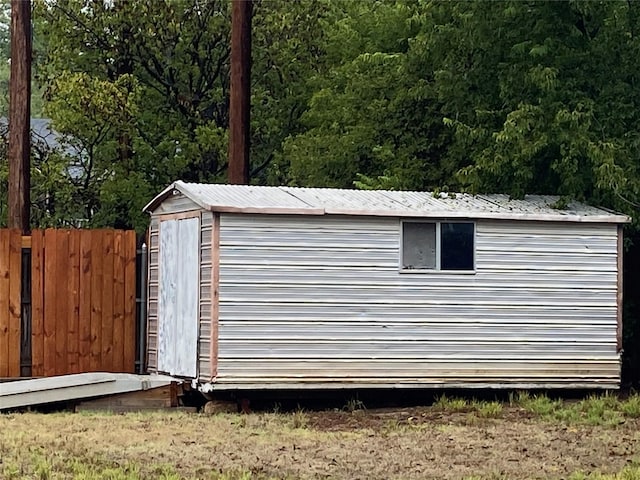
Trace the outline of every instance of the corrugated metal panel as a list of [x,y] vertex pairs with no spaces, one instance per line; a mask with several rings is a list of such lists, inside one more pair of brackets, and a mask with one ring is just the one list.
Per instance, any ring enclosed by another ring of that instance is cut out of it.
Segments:
[[476,231],[476,273],[399,273],[400,222],[397,218],[269,216],[222,214],[220,238],[220,306],[218,374],[214,388],[258,387],[262,388],[426,385],[433,386],[568,386],[616,387],[620,378],[620,361],[616,346],[616,226],[543,222],[478,221]]
[[198,356],[199,364],[199,377],[209,380],[212,376],[211,367],[212,297],[212,240],[213,214],[210,212],[202,212],[202,218],[200,264],[200,317],[199,350]]
[[[435,194],[427,192],[369,191],[319,188],[274,187],[238,185],[197,184],[178,181],[167,188],[145,207],[146,211],[175,210],[175,203],[180,201],[180,195],[175,196],[178,191],[205,209],[224,212],[265,213],[283,213],[317,215],[332,214],[395,216],[537,220],[584,222],[629,222],[628,217],[579,203],[570,203],[566,209],[560,210],[553,207],[560,197],[531,195],[522,200],[511,200],[505,195]],[[167,201],[172,205],[166,206]]]
[[147,321],[147,370],[150,372],[157,372],[157,342],[158,320],[157,314],[159,279],[158,273],[159,259],[159,221],[157,217],[153,216],[150,221],[149,234],[149,283]]
[[310,209],[309,205],[278,187],[255,186],[245,185],[201,184],[176,182],[176,187],[192,198],[197,200],[203,206],[215,205],[242,208],[271,208]]

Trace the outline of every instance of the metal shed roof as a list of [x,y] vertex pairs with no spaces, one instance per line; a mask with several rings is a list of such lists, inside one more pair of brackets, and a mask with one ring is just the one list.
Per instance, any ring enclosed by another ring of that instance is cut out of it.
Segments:
[[628,216],[576,202],[570,203],[566,209],[557,209],[552,206],[560,197],[554,196],[528,195],[522,200],[511,200],[508,195],[435,194],[428,192],[338,189],[189,183],[177,180],[157,196],[145,207],[145,211],[151,212],[170,195],[183,194],[205,209],[218,212],[319,215],[331,214],[409,217],[504,219],[521,220],[584,222],[627,223],[631,220]]

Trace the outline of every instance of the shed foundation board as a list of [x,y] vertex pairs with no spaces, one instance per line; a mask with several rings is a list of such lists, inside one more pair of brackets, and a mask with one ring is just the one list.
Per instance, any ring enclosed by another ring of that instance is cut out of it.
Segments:
[[152,410],[172,409],[178,407],[178,387],[175,382],[169,385],[141,391],[130,392],[91,399],[84,400],[75,407],[75,412],[84,411],[106,411],[114,413],[133,412]]
[[95,372],[16,381],[0,383],[0,410],[12,409],[58,402],[70,401],[151,389],[170,385],[175,382],[181,383],[181,380],[169,376],[159,375],[141,375]]
[[466,389],[489,390],[562,390],[582,389],[587,390],[620,390],[620,385],[614,378],[606,381],[596,382],[586,379],[582,381],[568,382],[564,381],[560,382],[543,381],[536,383],[526,381],[511,383],[497,381],[493,382],[450,382],[435,381],[431,382],[427,380],[413,383],[376,383],[363,381],[351,383],[326,382],[274,383],[255,382],[251,383],[230,383],[226,384],[206,383],[198,385],[198,390],[204,393],[241,391],[267,391],[316,390],[321,391],[344,390],[383,390],[400,389],[404,390],[411,389]]

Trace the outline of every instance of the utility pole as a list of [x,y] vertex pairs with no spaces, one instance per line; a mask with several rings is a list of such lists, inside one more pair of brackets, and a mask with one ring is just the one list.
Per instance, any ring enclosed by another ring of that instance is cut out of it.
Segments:
[[252,0],[232,0],[232,7],[230,90],[229,125],[229,154],[228,179],[231,184],[249,184],[250,120],[250,84],[251,62],[251,30]]
[[8,227],[20,229],[26,235],[30,230],[30,111],[32,46],[31,33],[31,0],[11,0],[10,58],[11,57],[9,90],[9,142],[8,146],[9,178]]

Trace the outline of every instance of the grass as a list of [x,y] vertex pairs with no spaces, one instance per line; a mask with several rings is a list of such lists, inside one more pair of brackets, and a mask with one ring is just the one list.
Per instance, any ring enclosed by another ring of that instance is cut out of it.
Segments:
[[514,396],[510,396],[510,404],[513,406],[518,406],[528,412],[539,416],[546,417],[552,415],[562,407],[562,401],[549,399],[546,395],[536,395],[532,396],[527,392],[517,392]]
[[640,394],[633,394],[621,403],[621,411],[626,417],[633,418],[640,418]]
[[496,401],[486,401],[478,402],[474,401],[472,405],[476,414],[480,417],[485,418],[499,418],[503,410],[503,407],[501,403]]
[[348,400],[343,408],[344,411],[351,413],[359,411],[363,411],[367,409],[364,403],[357,397],[353,397]]
[[569,424],[579,424],[613,426],[623,423],[627,419],[640,418],[640,395],[634,393],[622,401],[618,396],[608,392],[601,395],[591,395],[577,402],[567,402],[557,399],[551,399],[545,395],[536,395],[532,396],[526,392],[518,392],[510,396],[509,402],[512,407],[517,407],[548,421],[557,421]]
[[[305,410],[262,412],[248,414],[224,413],[207,415],[167,412],[118,415],[101,413],[7,414],[0,417],[0,478],[39,480],[88,479],[127,480],[153,478],[168,480],[263,480],[273,478],[383,478],[393,471],[393,478],[434,478],[523,479],[531,476],[580,480],[640,480],[637,452],[640,447],[640,395],[635,394],[623,399],[611,394],[592,395],[577,401],[562,401],[544,395],[514,392],[508,402],[441,396],[431,406],[394,410],[367,410],[356,397],[343,408],[321,412]],[[522,456],[522,445],[529,445],[527,456]]]
[[579,472],[572,474],[569,478],[569,480],[640,480],[640,467],[633,466],[623,468],[620,472],[609,474],[603,474],[598,472],[587,474]]
[[434,408],[450,413],[453,412],[461,412],[468,411],[470,406],[468,401],[463,398],[458,398],[456,397],[450,398],[443,394],[437,398],[433,405]]
[[459,397],[449,397],[443,394],[436,399],[432,406],[433,409],[447,413],[468,413],[479,418],[500,418],[505,414],[504,406],[524,411],[544,421],[557,422],[568,424],[592,425],[613,427],[622,423],[627,419],[633,419],[640,418],[640,394],[633,394],[622,400],[617,396],[608,392],[600,395],[591,395],[577,402],[564,401],[560,399],[553,399],[544,394],[531,394],[525,391],[510,393],[507,404],[496,401],[482,401],[474,399],[469,400]]
[[[630,466],[624,468],[618,472],[610,474],[605,474],[597,472],[588,474],[580,472],[575,472],[568,477],[569,480],[640,480],[640,468],[635,466]],[[465,477],[465,480],[492,480],[505,479],[509,478],[500,474],[497,474],[489,476],[477,476]]]
[[308,424],[308,417],[302,408],[298,407],[298,408],[291,416],[291,427],[295,429],[302,429],[307,428]]

